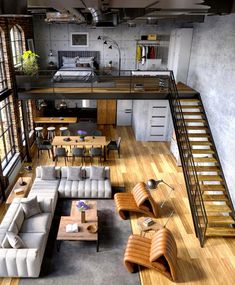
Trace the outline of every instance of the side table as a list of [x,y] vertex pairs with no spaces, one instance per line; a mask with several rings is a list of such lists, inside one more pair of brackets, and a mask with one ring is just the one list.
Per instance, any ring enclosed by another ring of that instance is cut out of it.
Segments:
[[[32,178],[27,176],[28,177],[19,177],[13,188],[6,201],[6,204],[11,204],[14,198],[22,198],[27,197],[28,194],[31,186],[31,182]],[[21,192],[20,194],[16,194],[14,191],[16,190],[21,190]],[[23,185],[20,185],[20,184],[22,180],[27,184]]]
[[147,217],[140,217],[137,221],[137,223],[139,227],[141,232],[141,236],[143,236],[144,237],[146,232],[150,231],[152,230],[156,232],[157,231],[162,228],[164,227],[158,222],[157,222],[153,219],[154,222],[155,223],[150,226],[145,226],[143,223],[146,218]]

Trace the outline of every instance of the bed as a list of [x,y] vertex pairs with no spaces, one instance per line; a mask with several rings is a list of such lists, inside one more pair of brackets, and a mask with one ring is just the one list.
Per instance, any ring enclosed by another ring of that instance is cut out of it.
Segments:
[[58,58],[59,70],[54,74],[53,79],[54,82],[92,82],[96,81],[96,74],[95,72],[98,68],[100,59],[100,55],[98,51],[58,51]]

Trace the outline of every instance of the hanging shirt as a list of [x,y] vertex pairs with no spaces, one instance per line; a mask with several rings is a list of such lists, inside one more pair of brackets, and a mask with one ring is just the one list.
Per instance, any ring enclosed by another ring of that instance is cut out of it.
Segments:
[[154,46],[151,46],[150,49],[150,59],[155,59],[156,58],[155,54],[155,50]]
[[141,62],[141,58],[142,54],[141,46],[138,45],[137,47],[136,54],[136,60],[138,63]]
[[146,61],[146,47],[143,46],[142,49],[142,62],[141,60],[142,65],[144,65]]

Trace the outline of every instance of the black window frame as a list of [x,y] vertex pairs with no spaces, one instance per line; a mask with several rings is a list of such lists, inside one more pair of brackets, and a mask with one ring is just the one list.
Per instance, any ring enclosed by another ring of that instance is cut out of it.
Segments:
[[8,88],[7,81],[6,63],[4,55],[3,38],[3,32],[0,27],[0,94]]
[[20,56],[23,54],[23,31],[19,25],[15,25],[11,28],[10,33],[10,39],[11,47],[13,62],[14,67],[18,67],[21,66],[22,62],[21,64]]

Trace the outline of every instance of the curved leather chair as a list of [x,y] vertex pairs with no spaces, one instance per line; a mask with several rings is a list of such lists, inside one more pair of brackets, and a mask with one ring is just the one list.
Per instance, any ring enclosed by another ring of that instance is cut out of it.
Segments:
[[153,217],[157,217],[158,215],[158,208],[156,203],[152,197],[150,193],[146,188],[146,186],[144,182],[140,182],[135,186],[131,192],[132,193],[117,193],[114,195],[114,199],[116,206],[118,212],[121,218],[125,220],[129,217],[129,212],[136,212],[141,213],[145,215]]
[[124,256],[124,264],[128,271],[132,273],[137,271],[138,265],[142,266],[159,271],[161,273],[171,280],[176,281],[177,250],[176,242],[171,232],[168,229],[164,228],[155,233],[152,239],[147,238],[136,235],[132,235],[129,237]]

